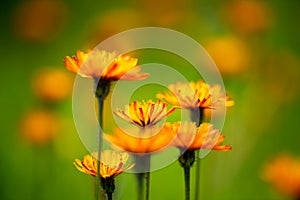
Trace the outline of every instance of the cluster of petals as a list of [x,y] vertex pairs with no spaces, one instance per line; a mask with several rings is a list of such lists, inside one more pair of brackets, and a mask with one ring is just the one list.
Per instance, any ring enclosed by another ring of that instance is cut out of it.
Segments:
[[139,102],[135,101],[125,106],[125,110],[117,109],[114,113],[115,115],[128,122],[142,127],[150,125],[154,125],[172,113],[175,109],[174,107],[169,110],[168,111],[168,106],[167,104],[160,101],[154,102],[150,100],[146,102],[145,101]]
[[223,140],[225,139],[225,136],[221,134],[219,130],[218,129],[214,129],[213,125],[209,123],[202,123],[198,128],[194,122],[176,122],[172,124],[172,132],[174,136],[173,145],[181,149],[195,150],[200,149],[208,149],[226,151],[231,150],[231,146],[227,145],[222,145]]
[[285,195],[290,196],[296,199],[300,199],[300,159],[297,159],[287,154],[281,154],[271,161],[264,167],[263,174],[263,178],[270,183],[280,192]]
[[210,85],[200,80],[201,81],[186,83],[188,82],[181,83],[183,82],[178,82],[175,84],[171,84],[168,86],[169,92],[165,92],[157,94],[157,98],[162,99],[172,105],[177,107],[190,109],[197,108],[214,108],[220,105],[233,106],[234,102],[227,96],[223,93],[220,85]]
[[70,57],[69,55],[64,58],[64,64],[67,69],[78,74],[83,77],[88,77],[92,78],[99,79],[99,78],[111,81],[122,80],[141,80],[147,78],[149,75],[146,73],[139,73],[141,69],[137,64],[138,59],[125,55],[119,55],[115,52],[109,52],[102,50],[94,49],[93,51],[89,51],[85,52],[78,50],[75,56]]
[[[124,152],[117,152],[109,150],[105,150],[101,152],[100,173],[100,177],[104,178],[113,177],[114,177],[127,170],[131,169],[134,165],[134,164],[129,165],[125,167],[125,165],[128,159],[129,155],[128,153]],[[92,154],[94,155],[88,155],[84,156],[83,161],[76,159],[74,163],[75,167],[81,172],[94,176],[96,176],[97,172],[97,164],[98,162],[97,157],[97,153]]]

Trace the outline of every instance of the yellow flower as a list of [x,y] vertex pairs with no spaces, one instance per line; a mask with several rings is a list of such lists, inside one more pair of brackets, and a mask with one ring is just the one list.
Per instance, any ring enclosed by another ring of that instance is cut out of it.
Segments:
[[79,50],[77,51],[77,55],[72,57],[66,56],[64,60],[64,64],[66,68],[73,72],[77,73],[84,77],[99,78],[110,81],[123,80],[139,80],[147,78],[148,74],[145,73],[139,74],[141,67],[136,65],[138,60],[132,57],[124,55],[118,55],[114,52],[101,51],[97,49],[85,53]]
[[248,47],[246,42],[236,37],[232,36],[223,36],[221,37],[217,37],[209,39],[204,46],[207,51],[214,61],[220,71],[223,75],[237,75],[242,73],[246,71],[246,69],[250,66],[251,56],[251,52]]
[[149,125],[154,125],[173,112],[175,109],[174,107],[172,108],[168,111],[168,105],[158,100],[156,103],[151,100],[147,102],[144,101],[140,102],[135,101],[125,106],[127,110],[122,110],[118,109],[114,112],[117,116],[123,119],[128,122],[135,124],[142,127]]
[[48,42],[56,37],[60,32],[65,25],[68,19],[69,10],[69,6],[65,2],[57,0],[29,0],[27,1],[18,2],[12,11],[12,19],[11,24],[13,29],[13,33],[17,36],[23,39],[36,42]]
[[233,1],[228,1],[228,3],[224,4],[224,15],[225,13],[224,19],[227,19],[230,24],[237,30],[243,33],[250,34],[263,32],[267,30],[271,27],[273,19],[272,15],[272,11],[270,5],[263,1],[239,1],[235,0]]
[[41,99],[48,102],[54,102],[65,99],[66,98],[70,96],[72,92],[73,82],[73,78],[66,72],[62,70],[54,69],[46,69],[36,74],[33,81],[33,89],[36,95]]
[[57,117],[54,113],[44,110],[35,110],[37,111],[32,111],[24,115],[24,116],[21,123],[21,132],[24,138],[31,143],[39,145],[41,145],[53,140],[57,134],[59,129],[59,122]]
[[[101,152],[100,173],[100,177],[105,178],[114,177],[118,175],[127,170],[131,169],[134,165],[135,164],[132,164],[126,167],[125,166],[129,156],[127,153],[123,152],[124,153],[119,153],[109,150],[105,150]],[[85,155],[83,161],[76,159],[74,163],[73,163],[77,169],[81,172],[94,176],[96,176],[97,172],[97,154],[95,151],[94,155]]]
[[134,127],[130,129],[125,132],[119,128],[115,128],[114,134],[105,134],[105,138],[113,145],[118,148],[122,149],[122,150],[134,153],[153,153],[168,147],[173,139],[173,135],[168,133],[172,130],[170,125],[164,125],[163,127],[157,126],[146,127],[141,129],[141,128]]
[[186,108],[191,109],[200,107],[201,108],[211,108],[221,103],[226,103],[226,106],[231,106],[235,103],[229,99],[230,98],[221,93],[221,87],[218,85],[211,85],[207,84],[200,80],[201,81],[195,82],[185,83],[179,82],[175,84],[168,85],[169,90],[169,94],[165,93],[166,92],[157,94],[157,98],[163,99],[165,101],[175,106],[182,108]]
[[270,162],[264,167],[263,174],[263,178],[270,183],[280,192],[286,195],[299,199],[300,197],[300,159],[296,159],[291,156],[286,154],[282,154],[282,155],[277,156],[274,160]]
[[222,143],[225,138],[225,136],[220,134],[220,130],[214,129],[213,125],[209,123],[203,123],[199,126],[201,127],[196,127],[195,123],[191,122],[182,122],[184,123],[175,122],[172,126],[172,130],[174,130],[170,133],[174,134],[175,138],[173,142],[173,146],[175,146],[181,149],[195,150],[200,149],[208,149],[226,151],[231,150],[231,146],[227,145],[222,145]]

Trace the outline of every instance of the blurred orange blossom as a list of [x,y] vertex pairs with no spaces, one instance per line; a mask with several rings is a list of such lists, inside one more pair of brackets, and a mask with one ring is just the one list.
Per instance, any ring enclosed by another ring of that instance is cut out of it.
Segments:
[[49,111],[43,110],[36,110],[28,113],[23,116],[21,123],[21,130],[20,130],[24,138],[29,142],[33,144],[42,145],[53,140],[58,131],[59,127],[59,124],[57,116],[53,113]]
[[73,83],[73,79],[69,74],[64,71],[57,69],[44,69],[36,74],[33,79],[33,83],[32,85],[34,92],[36,96],[45,101],[50,102],[54,102],[59,101],[65,99],[71,95],[72,91]]
[[263,170],[263,179],[270,183],[272,185],[280,192],[283,194],[293,197],[296,199],[300,199],[300,159],[297,159],[287,154],[282,154],[280,155],[279,155],[274,159],[265,165],[264,169]]

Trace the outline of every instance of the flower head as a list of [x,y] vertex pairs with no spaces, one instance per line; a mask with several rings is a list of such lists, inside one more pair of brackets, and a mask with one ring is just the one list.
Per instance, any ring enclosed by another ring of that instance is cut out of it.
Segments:
[[73,86],[73,78],[68,73],[63,70],[53,69],[46,69],[42,71],[38,73],[37,73],[33,80],[33,89],[36,95],[41,99],[48,102],[56,102],[65,99],[71,95]]
[[60,126],[58,118],[55,114],[49,111],[45,110],[36,110],[25,114],[21,122],[21,132],[23,137],[29,142],[33,144],[40,145],[42,145],[53,140],[59,131]]
[[76,56],[68,57],[67,55],[64,59],[64,63],[65,67],[71,71],[76,73],[84,77],[99,78],[110,81],[123,80],[139,80],[147,78],[148,74],[145,73],[139,74],[141,67],[136,65],[138,60],[132,57],[124,55],[119,55],[115,52],[111,52],[103,51],[96,49],[92,51],[88,51],[85,53],[79,50],[77,52]]
[[278,156],[272,161],[265,166],[263,172],[263,178],[270,183],[280,192],[286,195],[299,199],[300,197],[300,159],[296,159],[291,156],[286,154],[283,154]]
[[118,148],[122,149],[122,150],[134,153],[153,153],[168,147],[173,139],[173,135],[169,134],[171,130],[171,126],[166,123],[163,127],[159,126],[154,126],[142,128],[134,127],[124,131],[119,128],[115,128],[114,134],[105,134],[105,138],[113,145]]
[[211,85],[207,84],[200,80],[201,81],[195,82],[185,83],[177,82],[179,83],[169,85],[169,94],[165,93],[166,92],[157,94],[157,97],[173,105],[178,107],[191,109],[194,108],[213,108],[213,107],[225,102],[226,106],[231,106],[235,103],[228,98],[230,97],[225,96],[221,91],[221,87],[218,85]]
[[191,122],[182,122],[184,123],[175,122],[173,125],[172,130],[174,130],[170,133],[174,134],[175,138],[173,142],[173,146],[175,146],[181,149],[195,150],[200,149],[206,149],[219,150],[226,151],[231,149],[231,146],[227,145],[222,145],[222,143],[225,138],[225,136],[220,134],[220,130],[214,129],[213,125],[209,123],[203,123],[199,126],[201,127],[196,127],[195,123]]
[[158,100],[156,103],[150,100],[146,102],[145,101],[139,102],[135,101],[125,106],[126,110],[122,110],[118,109],[114,112],[117,116],[125,120],[126,121],[142,127],[150,125],[154,125],[173,112],[175,109],[174,107],[169,110],[168,109],[168,105]]
[[[132,164],[126,167],[125,166],[129,156],[127,153],[123,152],[124,153],[119,153],[109,150],[105,150],[101,152],[100,173],[100,177],[103,178],[107,178],[114,177],[127,170],[131,169],[134,165],[135,164]],[[86,155],[82,161],[78,159],[76,159],[74,163],[73,163],[78,170],[86,174],[93,175],[91,176],[96,176],[97,172],[97,153],[94,153],[94,155]]]
[[234,0],[224,4],[224,12],[225,16],[223,18],[229,22],[236,30],[242,33],[249,34],[259,33],[264,32],[269,29],[272,25],[273,19],[273,14],[270,5],[263,1],[240,1]]

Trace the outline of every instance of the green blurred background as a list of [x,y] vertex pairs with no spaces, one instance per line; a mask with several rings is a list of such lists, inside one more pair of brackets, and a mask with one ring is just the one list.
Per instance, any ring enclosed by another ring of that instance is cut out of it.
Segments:
[[[72,117],[71,92],[74,75],[65,70],[63,64],[63,56],[72,55],[79,49],[84,50],[95,46],[104,39],[118,32],[136,27],[149,26],[167,27],[181,32],[195,39],[206,48],[218,66],[223,77],[227,92],[235,102],[235,106],[229,109],[223,130],[226,137],[225,143],[232,145],[233,149],[228,152],[212,152],[202,160],[201,183],[201,200],[242,200],[246,199],[271,200],[290,199],[262,179],[263,167],[271,159],[284,151],[296,157],[300,154],[299,146],[300,136],[299,119],[300,51],[299,0],[251,1],[227,1],[167,0],[163,1],[153,0],[104,1],[52,0],[3,0],[1,4],[1,19],[0,48],[2,76],[1,81],[1,101],[0,154],[1,158],[0,175],[0,199],[14,200],[19,199],[93,199],[93,179],[77,171],[72,163],[75,158],[82,158],[87,152],[78,137]],[[177,162],[165,168],[152,173],[151,184],[151,199],[183,199],[183,178],[182,171]],[[135,199],[135,183],[133,174],[124,174],[117,178],[117,188],[116,199]],[[152,58],[151,52],[141,52],[140,62],[145,63]],[[176,60],[167,64],[176,65]]]

